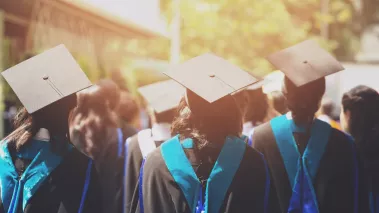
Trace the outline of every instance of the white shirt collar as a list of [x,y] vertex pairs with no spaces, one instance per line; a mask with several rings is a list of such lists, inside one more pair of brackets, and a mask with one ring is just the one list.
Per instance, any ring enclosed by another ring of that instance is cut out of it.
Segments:
[[318,119],[323,121],[327,123],[330,123],[331,119],[328,115],[327,115],[321,114],[323,115],[320,115],[317,117]]
[[43,128],[39,129],[39,130],[33,138],[34,139],[42,141],[50,141],[50,135],[48,130],[44,128]]
[[243,129],[242,133],[247,136],[248,136],[250,132],[254,127],[253,123],[250,121],[249,122],[245,122],[243,125]]
[[152,136],[154,141],[165,141],[171,138],[171,124],[167,123],[157,123],[152,125]]

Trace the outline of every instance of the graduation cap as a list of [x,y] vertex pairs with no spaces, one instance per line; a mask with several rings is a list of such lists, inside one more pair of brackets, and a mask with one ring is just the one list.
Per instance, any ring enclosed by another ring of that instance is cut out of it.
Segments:
[[156,113],[161,113],[173,109],[178,106],[181,99],[185,93],[185,88],[181,85],[173,80],[167,80],[165,81],[159,82],[151,84],[138,88],[138,90],[147,102],[149,106],[153,108]]
[[247,87],[246,90],[256,90],[261,88],[265,85],[266,85],[271,82],[270,79],[263,79],[261,80],[260,80],[257,82]]
[[207,53],[191,59],[181,64],[171,67],[165,74],[187,88],[186,95],[186,100],[191,110],[197,114],[207,116],[214,115],[218,115],[223,112],[223,108],[228,106],[232,102],[235,104],[234,100],[231,95],[236,92],[256,82],[258,80],[248,73],[224,59],[213,54]]
[[29,113],[32,113],[45,107],[63,98],[75,93],[92,85],[90,81],[70,53],[63,44],[58,46],[29,59],[6,70],[2,74]]
[[254,83],[258,80],[248,73],[224,59],[213,54],[207,53],[191,59],[181,64],[174,66],[166,72],[163,73],[165,74],[196,94],[208,102],[208,103],[212,103],[220,99]]
[[334,73],[344,70],[343,66],[329,53],[325,50],[320,47],[315,41],[311,40],[307,40],[288,48],[275,53],[269,56],[268,59],[276,68],[280,70],[298,87],[327,76]]

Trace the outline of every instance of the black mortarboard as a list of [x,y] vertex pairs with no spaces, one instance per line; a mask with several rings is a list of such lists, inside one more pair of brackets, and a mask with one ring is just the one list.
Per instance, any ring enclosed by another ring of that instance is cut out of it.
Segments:
[[185,93],[185,88],[181,85],[173,80],[164,81],[151,84],[138,88],[138,90],[147,102],[151,108],[153,108],[156,113],[161,113],[173,109],[177,107],[181,99]]
[[53,48],[20,63],[1,73],[29,113],[32,113],[45,107],[61,99],[77,92],[92,85],[90,81],[81,69],[73,57],[63,44]]
[[224,97],[250,85],[256,82],[258,80],[248,73],[224,59],[212,54],[208,53],[196,57],[173,67],[168,71],[165,74],[196,94],[208,102],[212,103]]
[[344,70],[343,66],[329,53],[318,45],[315,41],[311,40],[307,40],[288,48],[284,49],[269,56],[268,59],[276,68],[280,70],[298,87],[334,73]]

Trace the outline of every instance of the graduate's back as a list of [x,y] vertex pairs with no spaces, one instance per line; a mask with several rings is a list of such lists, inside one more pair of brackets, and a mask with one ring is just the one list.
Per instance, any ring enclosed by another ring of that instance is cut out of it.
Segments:
[[364,170],[367,177],[367,182],[369,187],[370,203],[371,212],[379,212],[378,206],[379,202],[378,196],[379,194],[379,173],[378,158],[379,146],[378,142],[379,134],[379,113],[378,109],[379,105],[379,95],[377,91],[369,87],[362,85],[353,88],[345,93],[342,98],[342,108],[340,118],[343,129],[350,134],[354,138],[358,151],[361,156],[364,166]]
[[[91,83],[80,68],[68,51],[62,44],[19,64],[2,73],[24,106],[17,115],[15,119],[15,130],[0,143],[0,187],[1,193],[0,212],[16,213],[20,212],[31,213],[49,212],[54,213],[73,213],[100,212],[101,205],[95,169],[90,159],[79,152],[70,144],[68,133],[68,119],[70,112],[76,105],[76,97],[75,93],[89,86]],[[76,83],[68,84],[66,83],[74,79]]]
[[78,93],[78,105],[73,111],[71,115],[70,135],[72,142],[79,150],[92,158],[98,173],[99,179],[99,186],[101,189],[102,201],[102,212],[110,212],[114,213],[123,212],[123,195],[124,173],[124,142],[122,130],[118,128],[118,122],[115,110],[119,103],[119,90],[117,85],[113,82],[109,80],[101,80],[95,85]]
[[[223,83],[234,80],[225,77],[222,72],[231,65],[219,58],[212,55],[207,54],[193,59],[182,66],[196,66],[186,71],[180,70],[176,73],[172,72],[167,74],[187,87],[186,93],[178,107],[179,116],[174,119],[172,126],[172,134],[176,136],[164,143],[147,157],[140,174],[141,192],[142,196],[139,202],[139,212],[212,212],[265,212],[268,201],[270,178],[262,155],[247,145],[241,137],[242,129],[242,115],[238,105],[228,91],[223,91],[217,87],[225,88]],[[209,90],[208,85],[194,81],[183,83],[181,74],[190,70],[202,71],[204,63],[212,63],[215,59],[219,63],[214,67],[206,67],[207,71],[214,71],[214,75],[202,76],[198,78],[216,78],[217,84],[213,84],[214,90]],[[249,85],[249,81],[240,82],[241,75],[248,79],[253,77],[240,70],[234,70],[233,74],[237,89]],[[208,91],[214,91],[213,95]]]
[[330,54],[319,46],[315,41],[308,40],[279,51],[268,56],[268,60],[278,69],[284,72],[285,76],[282,91],[287,103],[290,113],[272,119],[269,123],[257,128],[253,136],[253,145],[266,156],[273,180],[273,185],[275,189],[279,205],[276,210],[280,212],[319,212],[323,213],[342,212],[356,213],[361,212],[367,212],[368,203],[366,187],[364,186],[365,180],[362,174],[360,161],[354,144],[350,137],[333,128],[327,123],[315,118],[315,114],[319,107],[322,98],[325,92],[325,76],[344,70],[343,66]]

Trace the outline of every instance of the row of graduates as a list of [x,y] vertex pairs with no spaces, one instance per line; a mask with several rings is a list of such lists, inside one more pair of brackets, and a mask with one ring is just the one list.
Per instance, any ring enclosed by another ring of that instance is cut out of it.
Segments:
[[25,107],[16,118],[16,130],[2,141],[0,153],[0,179],[1,195],[0,212],[14,213],[25,212],[186,212],[378,212],[375,160],[376,152],[375,140],[377,131],[379,96],[375,90],[361,86],[346,93],[343,98],[343,125],[356,140],[314,117],[325,90],[325,76],[343,70],[342,66],[330,55],[312,41],[306,41],[274,54],[267,59],[286,74],[283,90],[290,112],[258,126],[266,116],[262,116],[242,133],[243,113],[254,110],[249,108],[255,98],[249,97],[249,91],[260,91],[262,82],[223,59],[212,54],[201,55],[174,67],[164,74],[173,79],[138,89],[151,108],[150,113],[153,128],[141,131],[131,137],[134,132],[119,126],[113,121],[120,96],[115,85],[105,80],[93,86],[64,46],[59,46],[27,60],[2,73]]

